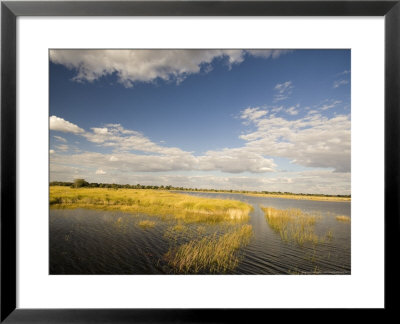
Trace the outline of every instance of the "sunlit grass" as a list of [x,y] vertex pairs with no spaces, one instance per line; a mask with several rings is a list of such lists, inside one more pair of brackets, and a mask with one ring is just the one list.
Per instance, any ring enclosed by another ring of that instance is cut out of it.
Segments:
[[351,218],[347,216],[341,215],[340,216],[336,216],[336,220],[342,222],[351,222]]
[[201,239],[192,241],[176,248],[172,248],[165,256],[170,266],[172,266],[175,272],[180,273],[220,273],[232,270],[239,264],[239,259],[236,253],[239,248],[248,244],[253,234],[251,225],[246,224],[239,227],[232,231],[220,236],[214,235],[208,236]]
[[139,227],[146,229],[148,228],[152,228],[154,227],[156,223],[153,221],[146,220],[142,220],[137,223]]
[[265,214],[265,217],[270,227],[276,232],[280,234],[282,240],[287,241],[293,241],[301,245],[307,242],[310,242],[315,244],[323,242],[328,239],[331,240],[334,234],[330,231],[323,237],[319,236],[315,233],[315,225],[320,217],[319,215],[305,213],[298,209],[288,209],[282,210],[269,207],[261,207]]
[[50,206],[54,208],[87,208],[107,210],[115,210],[133,213],[144,213],[150,215],[155,215],[178,219],[188,222],[210,222],[212,223],[224,221],[242,221],[248,219],[249,212],[253,209],[251,206],[243,202],[232,200],[204,198],[166,191],[145,189],[138,190],[128,189],[84,188],[77,189],[60,186],[50,186]]

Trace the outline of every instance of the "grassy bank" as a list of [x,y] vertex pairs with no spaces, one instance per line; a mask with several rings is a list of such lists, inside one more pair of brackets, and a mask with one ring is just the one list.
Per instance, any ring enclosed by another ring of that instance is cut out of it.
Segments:
[[347,216],[343,215],[339,215],[341,216],[336,216],[336,220],[342,222],[351,222],[351,218]]
[[320,217],[317,215],[308,214],[303,212],[299,209],[288,209],[282,210],[269,207],[261,207],[265,214],[265,217],[270,227],[276,232],[280,234],[282,240],[287,241],[293,241],[301,245],[307,242],[310,242],[315,244],[332,239],[332,234],[329,230],[325,236],[318,236],[315,232],[315,225]]
[[213,199],[191,196],[167,191],[144,189],[137,190],[129,189],[87,188],[72,188],[64,186],[50,186],[50,206],[53,208],[86,208],[106,210],[116,210],[134,213],[144,213],[150,215],[157,215],[167,217],[172,217],[189,222],[209,222],[232,221],[239,221],[246,220],[252,208],[250,205],[239,201],[219,199]]
[[186,244],[170,250],[165,257],[169,264],[178,273],[220,273],[232,270],[239,264],[239,259],[236,253],[239,248],[248,244],[253,234],[251,225],[246,224],[239,227],[232,231],[220,236],[214,235],[208,236],[198,240],[193,240]]

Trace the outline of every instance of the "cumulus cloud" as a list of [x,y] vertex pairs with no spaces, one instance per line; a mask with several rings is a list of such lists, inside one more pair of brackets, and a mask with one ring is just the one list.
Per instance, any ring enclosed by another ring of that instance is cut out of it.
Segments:
[[55,116],[51,116],[50,119],[50,130],[59,131],[64,132],[77,134],[85,132],[84,131],[84,130],[76,125],[59,117]]
[[351,141],[350,130],[351,123],[349,115],[339,115],[332,118],[328,118],[317,114],[313,114],[296,120],[289,120],[279,117],[267,117],[257,120],[253,123],[256,127],[256,131],[240,136],[243,140],[247,141],[246,148],[264,156],[269,156],[289,158],[292,162],[303,166],[310,167],[331,168],[338,172],[350,172]]
[[[169,147],[155,143],[139,132],[126,129],[119,124],[110,124],[92,129],[79,135],[102,147],[109,147],[113,149],[113,153],[108,154],[85,152],[79,152],[66,156],[54,157],[54,161],[76,165],[98,165],[99,161],[105,161],[97,169],[106,170],[114,168],[131,172],[202,171],[219,171],[233,174],[246,172],[257,173],[275,172],[278,168],[272,157],[281,157],[290,159],[294,163],[307,167],[330,168],[338,172],[349,172],[351,147],[350,138],[350,115],[338,115],[332,118],[325,117],[319,114],[312,114],[296,120],[289,120],[272,115],[268,116],[266,111],[255,108],[247,108],[242,111],[241,118],[256,127],[254,131],[240,136],[246,143],[241,147],[207,151],[202,155],[197,155],[176,147]],[[68,149],[68,145],[60,145],[56,148],[64,151]]]
[[220,151],[209,151],[203,156],[198,157],[198,166],[199,170],[206,171],[218,170],[223,172],[232,173],[240,173],[244,172],[261,173],[275,171],[276,165],[272,159],[265,158],[263,155],[252,151],[246,148],[238,148],[234,149],[224,149]]
[[[176,147],[169,147],[157,144],[139,132],[126,129],[119,124],[108,124],[103,127],[97,127],[78,135],[99,146],[113,149],[113,154],[105,154],[90,152],[85,152],[77,154],[65,155],[53,159],[53,162],[62,163],[67,163],[71,165],[85,165],[89,166],[98,165],[100,160],[104,162],[99,170],[118,169],[133,172],[137,171],[144,172],[181,171],[218,171],[232,173],[240,173],[244,172],[259,173],[275,171],[276,165],[271,158],[267,158],[262,155],[247,148],[236,148],[230,149],[226,148],[219,151],[208,151],[203,155],[196,156],[192,153]],[[247,117],[251,119],[255,114],[261,117],[266,114],[255,111],[248,112]],[[64,151],[68,150],[68,145],[60,145],[56,148]]]
[[229,173],[241,173],[245,172],[258,173],[273,172],[276,166],[272,159],[268,159],[257,153],[253,153],[249,150],[235,149],[225,149],[221,151],[209,151],[205,155],[197,156],[190,154],[162,155],[144,155],[132,153],[118,153],[108,154],[93,152],[88,152],[59,156],[52,158],[51,162],[58,165],[70,165],[91,168],[95,165],[98,170],[110,170],[127,173],[138,172],[158,172],[181,171],[219,171]]
[[167,147],[156,144],[148,138],[139,132],[126,129],[119,124],[108,124],[107,127],[97,128],[91,128],[91,131],[80,134],[89,141],[105,147],[110,147],[119,152],[138,151],[149,153],[163,154],[166,155],[180,155],[191,154],[175,147]]
[[[68,154],[50,154],[51,176],[54,180],[69,180],[81,176],[90,181],[98,181],[97,176],[101,175],[103,181],[126,183],[161,184],[179,186],[189,186],[201,188],[240,189],[305,192],[336,193],[349,193],[350,161],[351,148],[350,135],[350,115],[340,115],[330,118],[315,113],[293,120],[268,115],[268,111],[257,108],[245,108],[239,117],[250,125],[254,131],[240,136],[246,143],[241,147],[210,150],[199,156],[176,147],[168,147],[155,143],[139,132],[127,129],[119,124],[107,124],[77,134],[100,147],[112,148],[112,153],[86,152],[72,152]],[[288,158],[293,163],[303,166],[322,169],[299,173],[281,172],[274,161],[274,157]],[[221,177],[205,176],[201,173],[218,171],[227,176]],[[171,172],[190,173],[195,171],[202,176],[189,175],[180,177],[174,176]],[[68,149],[59,145],[58,150]]]
[[291,81],[286,81],[286,82],[279,84],[279,83],[275,86],[274,91],[275,89],[276,93],[274,96],[274,100],[275,102],[287,99],[291,95],[292,91],[293,87],[294,88]]
[[235,64],[239,64],[245,60],[246,55],[267,58],[276,58],[290,51],[285,50],[50,50],[50,61],[56,64],[61,64],[78,73],[72,79],[79,82],[87,81],[92,82],[104,76],[115,74],[119,82],[126,87],[132,87],[135,82],[152,82],[158,79],[168,81],[172,80],[178,82],[182,82],[187,76],[201,71],[208,72],[212,70],[211,64],[214,59],[219,58],[225,59],[229,67]]

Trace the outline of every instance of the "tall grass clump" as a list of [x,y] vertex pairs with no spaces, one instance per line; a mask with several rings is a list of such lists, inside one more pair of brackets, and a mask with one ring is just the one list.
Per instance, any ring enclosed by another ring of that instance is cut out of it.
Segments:
[[199,240],[194,240],[187,243],[176,248],[171,249],[165,256],[166,259],[175,272],[180,273],[219,273],[233,270],[239,263],[237,252],[239,248],[248,244],[253,234],[251,225],[246,224],[239,227],[232,231],[220,236],[214,233],[213,235],[205,237]]
[[215,223],[223,221],[243,221],[248,219],[252,207],[243,202],[233,200],[215,199],[191,196],[183,194],[160,190],[142,189],[138,190],[128,189],[88,188],[71,188],[63,186],[50,186],[50,206],[53,208],[87,208],[107,210],[115,210],[136,213],[144,213],[150,215],[156,215],[166,217],[170,217],[188,222],[206,222]]
[[315,244],[323,241],[326,239],[315,234],[315,225],[320,216],[305,213],[298,209],[290,209],[282,210],[269,207],[261,207],[265,214],[265,217],[270,227],[281,236],[282,240],[287,241],[293,241],[301,245],[307,242],[310,242]]
[[142,220],[137,223],[139,227],[144,228],[142,229],[153,228],[155,226],[155,222],[153,221],[146,220]]
[[351,222],[351,218],[347,216],[341,215],[340,216],[336,216],[336,220],[342,222]]

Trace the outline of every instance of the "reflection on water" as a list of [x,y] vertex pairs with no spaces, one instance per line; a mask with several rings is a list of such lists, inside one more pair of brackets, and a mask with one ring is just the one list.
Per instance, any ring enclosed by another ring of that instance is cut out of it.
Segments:
[[[216,232],[222,234],[229,229],[229,225],[213,225],[196,223],[188,224],[173,220],[162,220],[154,216],[136,215],[121,212],[78,209],[50,209],[50,274],[170,274],[174,272],[163,257],[171,247],[180,245]],[[248,223],[252,225],[254,234],[249,244],[240,250],[240,261],[237,267],[228,273],[239,274],[295,274],[299,273],[316,274],[350,274],[351,248],[351,224],[337,221],[336,216],[341,215],[350,216],[350,202],[333,202],[254,197],[236,194],[208,193],[190,193],[199,196],[225,198],[245,201],[254,207]],[[280,235],[272,230],[266,221],[260,205],[281,209],[298,208],[308,213],[318,213],[322,216],[315,228],[316,234],[323,235],[330,230],[334,238],[319,244],[307,244],[300,246],[292,242],[282,242]]]

